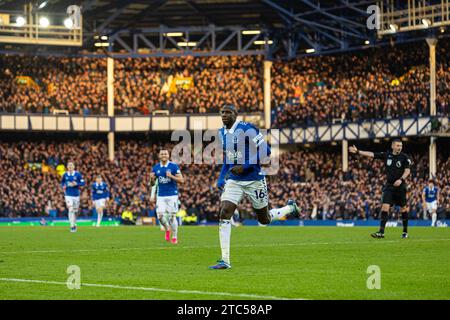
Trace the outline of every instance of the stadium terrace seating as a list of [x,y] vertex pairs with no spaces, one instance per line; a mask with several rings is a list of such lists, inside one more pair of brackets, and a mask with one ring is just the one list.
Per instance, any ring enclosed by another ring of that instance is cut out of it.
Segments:
[[[429,70],[428,45],[424,43],[379,49],[369,49],[349,54],[299,58],[290,62],[280,61],[274,63],[272,81],[273,106],[278,106],[272,110],[274,127],[309,125],[328,123],[345,119],[351,121],[424,115],[429,114]],[[448,53],[449,47],[448,42],[442,42],[437,51],[437,114],[450,114],[449,102],[450,76]]]
[[[376,118],[426,115],[429,111],[429,73],[427,44],[423,42],[394,47],[371,49],[346,54],[317,57],[302,57],[288,62],[275,59],[272,69],[272,122],[274,127],[298,126],[328,123],[345,119],[351,121]],[[198,57],[117,59],[115,65],[115,93],[116,115],[149,114],[159,110],[167,110],[170,114],[185,113],[215,113],[224,102],[231,102],[239,106],[241,112],[263,112],[263,99],[262,56]],[[52,113],[58,110],[66,110],[72,114],[106,114],[106,59],[15,56],[1,56],[0,63],[3,67],[0,73],[0,112],[31,113]],[[450,49],[447,41],[438,44],[437,61],[437,114],[449,114],[450,75],[448,53]]]
[[[84,175],[88,185],[92,184],[96,175],[102,174],[109,186],[112,194],[113,204],[109,209],[109,214],[118,215],[126,208],[131,207],[133,212],[140,215],[148,215],[153,206],[149,204],[149,175],[152,165],[156,163],[159,144],[135,140],[118,142],[116,149],[116,160],[112,162],[106,161],[107,153],[107,143],[92,140],[59,142],[61,143],[20,141],[12,142],[0,142],[0,208],[0,217],[27,216],[45,216],[46,208],[51,200],[51,207],[56,209],[59,215],[65,214],[65,206],[57,166],[70,160],[74,161],[78,170]],[[379,161],[350,159],[350,171],[345,174],[340,170],[340,156],[330,151],[299,150],[283,153],[280,159],[281,168],[277,175],[268,177],[270,203],[274,206],[284,205],[289,198],[296,198],[303,211],[301,219],[321,219],[324,214],[327,219],[369,219],[378,217],[380,208],[382,167]],[[201,220],[217,220],[219,199],[215,184],[221,168],[205,164],[199,165],[182,165],[181,169],[187,180],[180,188],[180,200],[183,207],[190,213],[198,214]],[[411,219],[423,218],[421,192],[426,183],[428,175],[428,157],[424,154],[418,154],[412,157],[414,162],[410,183],[409,206]],[[442,191],[440,207],[448,216],[450,212],[450,158],[440,159],[438,164],[439,172],[436,180]],[[84,187],[81,198],[81,214],[90,215],[92,206],[89,187]],[[243,218],[255,218],[248,202],[244,201],[240,208]]]

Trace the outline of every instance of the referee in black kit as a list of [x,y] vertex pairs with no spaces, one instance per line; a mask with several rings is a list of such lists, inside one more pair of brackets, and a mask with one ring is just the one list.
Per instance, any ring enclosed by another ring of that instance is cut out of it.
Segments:
[[408,229],[408,216],[406,195],[407,189],[405,180],[410,174],[410,167],[412,162],[408,155],[402,152],[402,141],[399,139],[394,139],[391,144],[391,151],[385,152],[371,152],[358,150],[354,145],[349,148],[350,152],[355,154],[377,159],[383,159],[387,178],[386,183],[383,188],[380,227],[379,231],[371,234],[372,237],[377,238],[384,238],[384,234],[385,226],[388,220],[390,207],[396,205],[398,205],[401,209],[403,228],[402,238],[408,238],[407,227]]

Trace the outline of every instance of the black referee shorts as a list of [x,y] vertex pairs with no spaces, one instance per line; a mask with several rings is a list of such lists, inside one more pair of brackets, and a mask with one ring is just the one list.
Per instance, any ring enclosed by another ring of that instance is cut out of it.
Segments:
[[382,202],[383,203],[389,204],[391,206],[398,206],[403,207],[407,205],[407,201],[406,196],[407,190],[406,185],[402,184],[401,186],[397,187],[396,187],[392,185],[386,185],[383,187]]

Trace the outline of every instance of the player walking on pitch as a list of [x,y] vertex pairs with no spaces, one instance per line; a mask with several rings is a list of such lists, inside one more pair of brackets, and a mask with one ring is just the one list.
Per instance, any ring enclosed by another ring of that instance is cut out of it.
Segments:
[[94,204],[97,214],[97,220],[96,227],[100,227],[103,215],[103,211],[106,206],[107,201],[109,201],[109,196],[110,196],[107,184],[103,181],[101,175],[97,175],[96,182],[92,184],[91,190],[92,192],[92,200]]
[[429,179],[429,184],[424,189],[422,195],[423,205],[424,211],[428,212],[431,216],[432,220],[431,226],[434,227],[436,226],[437,218],[437,213],[438,199],[439,189],[435,186],[434,185],[433,179]]
[[231,269],[230,254],[231,219],[238,205],[244,196],[248,197],[260,223],[266,225],[289,214],[298,218],[300,211],[294,200],[289,200],[286,206],[278,209],[268,209],[268,191],[264,174],[261,169],[261,164],[267,164],[270,159],[270,148],[257,128],[251,124],[237,120],[237,111],[234,105],[226,105],[221,108],[220,113],[224,127],[218,130],[223,150],[223,164],[217,185],[223,191],[221,195],[219,233],[222,257],[215,265],[208,267],[212,269]]
[[[157,180],[156,213],[157,213],[158,219],[165,230],[165,240],[177,244],[178,223],[176,216],[178,209],[178,192],[177,183],[184,183],[184,179],[177,164],[169,161],[169,150],[164,149],[159,152],[159,157],[160,163],[156,164],[152,169],[151,176],[151,185],[156,178]],[[150,201],[153,201],[152,196]]]
[[68,214],[70,226],[70,232],[77,232],[76,219],[76,215],[77,215],[80,203],[80,192],[79,188],[85,185],[85,182],[82,176],[79,172],[74,170],[75,168],[73,162],[69,162],[67,166],[68,171],[64,173],[61,181],[61,185],[64,191],[65,195],[65,199],[66,205],[68,209]]
[[401,216],[402,216],[403,228],[402,238],[408,238],[408,216],[406,196],[407,188],[405,180],[410,174],[410,167],[412,162],[408,155],[402,152],[402,141],[398,139],[394,139],[391,144],[391,151],[385,152],[374,152],[358,150],[354,145],[349,147],[349,151],[354,154],[376,159],[383,159],[385,167],[385,171],[387,176],[387,181],[383,188],[381,214],[379,231],[371,234],[372,237],[377,238],[384,238],[385,227],[388,220],[390,207],[396,205],[400,206]]

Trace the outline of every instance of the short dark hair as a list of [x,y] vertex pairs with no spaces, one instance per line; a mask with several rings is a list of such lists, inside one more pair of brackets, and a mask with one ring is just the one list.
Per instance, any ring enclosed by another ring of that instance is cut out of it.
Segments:
[[223,108],[229,109],[235,112],[237,112],[237,109],[235,105],[230,103],[225,103],[227,104],[222,105],[221,109],[225,109]]
[[402,143],[402,140],[398,138],[394,138],[391,143],[391,144],[397,142],[398,142]]

